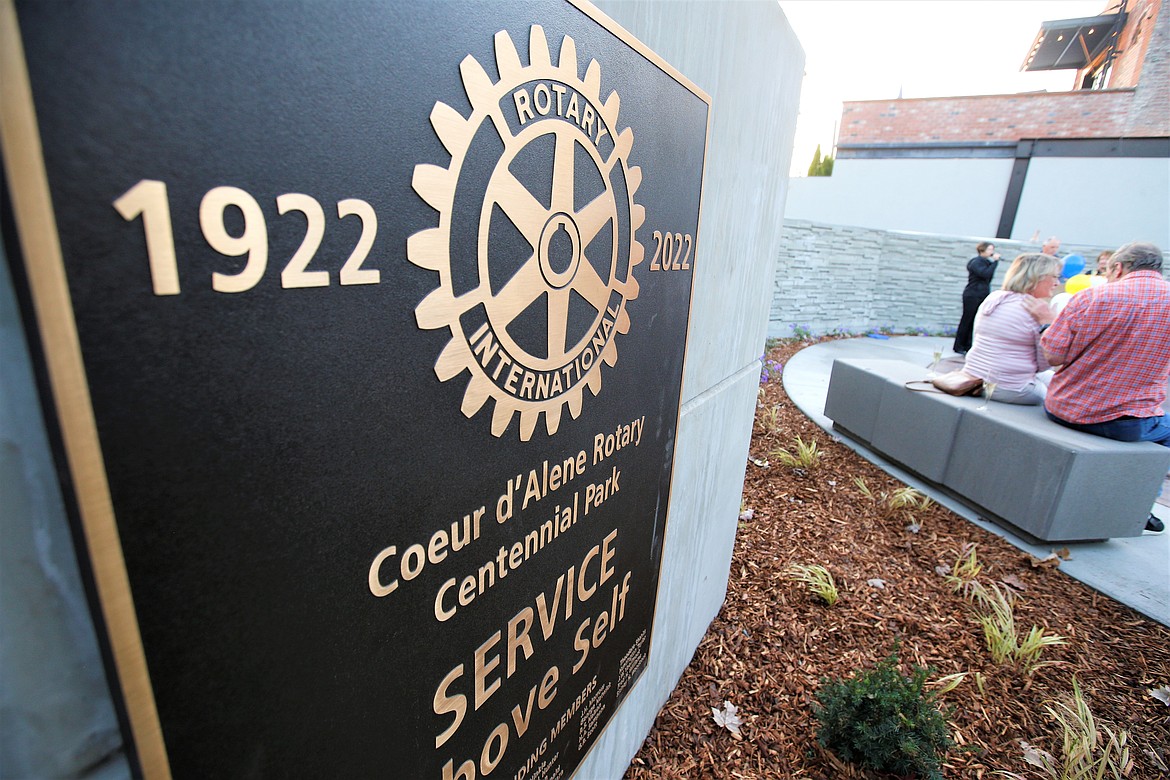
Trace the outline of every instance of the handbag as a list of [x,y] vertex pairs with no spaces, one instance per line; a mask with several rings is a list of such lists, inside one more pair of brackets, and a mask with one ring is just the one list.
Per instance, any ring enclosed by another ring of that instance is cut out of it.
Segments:
[[945,393],[956,396],[977,395],[982,390],[983,382],[981,378],[972,376],[961,370],[955,370],[936,377],[930,380],[934,386]]
[[977,395],[982,391],[983,382],[981,378],[972,376],[961,370],[954,370],[927,380],[917,380],[905,383],[908,389],[921,391],[928,388],[911,387],[911,385],[928,383],[941,392],[955,396]]

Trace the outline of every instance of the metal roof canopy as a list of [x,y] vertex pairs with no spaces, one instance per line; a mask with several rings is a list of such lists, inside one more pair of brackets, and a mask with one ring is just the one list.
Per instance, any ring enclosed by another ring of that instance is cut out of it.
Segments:
[[1118,13],[1075,19],[1044,21],[1020,70],[1031,71],[1070,69],[1081,69],[1093,61],[1112,41],[1116,41],[1124,25],[1126,15],[1124,11]]

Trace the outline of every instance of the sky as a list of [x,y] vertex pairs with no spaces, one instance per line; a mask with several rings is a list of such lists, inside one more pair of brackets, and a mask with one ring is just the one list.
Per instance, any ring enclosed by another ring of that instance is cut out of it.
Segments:
[[825,153],[831,148],[843,101],[925,97],[1071,90],[1076,71],[1066,70],[1025,73],[1019,69],[1043,21],[1091,17],[1116,4],[1116,0],[778,0],[805,52],[806,64],[790,176],[805,176],[818,143]]

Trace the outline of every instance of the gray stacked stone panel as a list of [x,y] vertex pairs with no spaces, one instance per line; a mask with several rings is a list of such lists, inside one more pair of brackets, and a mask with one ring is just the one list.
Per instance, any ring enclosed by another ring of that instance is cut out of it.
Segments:
[[[1024,252],[1039,252],[1040,244],[983,237],[962,237],[879,230],[798,220],[786,220],[776,270],[768,334],[769,338],[786,338],[806,330],[816,335],[841,331],[863,333],[884,328],[907,333],[919,328],[930,333],[954,332],[962,311],[961,296],[967,281],[966,265],[979,241],[992,241],[1003,258],[992,282],[993,290],[1000,286],[1012,259]],[[1080,254],[1091,267],[1100,251],[1117,247],[1064,244],[1060,255]]]

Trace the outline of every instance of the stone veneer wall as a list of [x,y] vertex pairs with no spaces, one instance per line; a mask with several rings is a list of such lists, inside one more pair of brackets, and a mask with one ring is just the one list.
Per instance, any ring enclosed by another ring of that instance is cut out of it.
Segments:
[[[1011,260],[1020,253],[1040,251],[1038,243],[881,230],[800,220],[786,220],[776,269],[768,338],[792,337],[794,326],[820,335],[836,330],[864,332],[890,325],[901,332],[920,327],[932,333],[955,329],[962,311],[961,294],[967,280],[966,262],[976,254],[976,243],[992,240],[1003,259],[992,282],[993,290],[1001,284]],[[1117,247],[1062,243],[1060,255],[1081,254],[1091,267],[1100,251]]]

